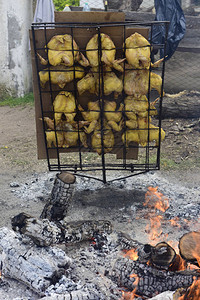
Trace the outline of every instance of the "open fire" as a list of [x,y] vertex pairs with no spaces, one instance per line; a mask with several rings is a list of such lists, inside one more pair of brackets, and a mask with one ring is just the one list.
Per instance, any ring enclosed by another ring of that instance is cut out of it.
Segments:
[[[170,244],[175,244],[175,241],[163,242],[158,243],[154,246],[151,246],[163,238],[162,223],[164,216],[159,213],[164,213],[169,207],[169,202],[168,198],[158,191],[158,187],[149,187],[145,195],[145,201],[143,205],[148,207],[152,210],[148,214],[151,222],[146,227],[146,232],[151,245],[149,245],[150,253],[146,264],[161,269],[175,272],[182,271],[187,275],[187,270],[196,270],[195,275],[193,278],[193,282],[188,289],[183,289],[177,293],[177,297],[172,298],[178,300],[200,300],[200,279],[197,277],[200,276],[200,232],[191,232],[185,235],[180,239],[179,246],[179,250],[180,254],[171,247]],[[136,295],[138,285],[140,280],[139,276],[135,274],[130,274],[130,278],[135,278],[133,292],[127,292],[123,291],[121,300],[148,299],[143,295]],[[125,256],[134,261],[144,260],[144,257],[140,257],[138,250],[133,248],[125,253]],[[178,228],[182,228],[181,227],[178,217],[169,220],[170,224]],[[147,248],[147,245],[143,246]],[[181,296],[178,295],[180,292]],[[165,235],[166,239],[167,235]]]
[[[87,220],[67,222],[67,217],[63,218],[62,214],[67,212],[73,194],[72,187],[74,181],[69,178],[71,183],[66,185],[59,182],[58,177],[53,188],[56,196],[48,200],[39,219],[22,213],[12,218],[12,227],[17,233],[2,230],[0,234],[0,247],[3,251],[3,255],[0,255],[2,270],[1,283],[9,276],[22,281],[41,296],[50,296],[54,294],[62,294],[73,300],[77,297],[84,299],[101,300],[110,299],[114,300],[153,299],[160,295],[162,300],[171,299],[169,295],[173,295],[175,300],[199,299],[199,283],[200,271],[199,267],[200,247],[200,232],[190,231],[182,236],[179,241],[168,238],[167,232],[183,228],[189,224],[181,218],[172,216],[168,212],[171,206],[171,200],[160,192],[158,187],[149,186],[135,212],[135,218],[141,219],[143,224],[140,230],[144,236],[141,243],[139,237],[135,240],[126,233],[120,231],[111,225],[111,222],[104,220]],[[48,269],[53,269],[49,274],[36,271],[41,263]],[[131,226],[130,213],[126,218],[124,213],[123,224]],[[55,246],[62,247],[66,251],[54,250],[53,258],[51,251]],[[58,193],[59,189],[63,191],[60,203]],[[31,270],[35,270],[38,275],[37,281],[34,274]],[[68,204],[64,199],[64,194],[68,195]],[[32,263],[38,260],[38,265],[33,267]],[[16,266],[26,270],[19,272]],[[60,215],[60,207],[64,207]],[[62,263],[58,258],[62,256]],[[87,281],[96,283],[91,285]],[[170,293],[164,296],[163,292]],[[71,266],[72,260],[75,267]]]

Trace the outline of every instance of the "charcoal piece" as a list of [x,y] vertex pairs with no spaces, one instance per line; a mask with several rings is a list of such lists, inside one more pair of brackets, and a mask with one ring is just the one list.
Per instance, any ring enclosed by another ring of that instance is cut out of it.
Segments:
[[110,222],[105,220],[100,220],[96,221],[90,220],[77,221],[73,222],[65,222],[65,220],[64,219],[61,223],[65,235],[64,238],[66,243],[74,243],[90,239],[98,232],[99,233],[105,233],[110,234],[112,231],[112,226]]
[[56,176],[51,194],[51,196],[49,200],[46,204],[42,212],[40,217],[43,219],[48,219],[51,221],[59,221],[63,219],[66,216],[73,197],[74,191],[75,176],[69,173],[65,172],[58,174],[56,174]]
[[199,276],[197,272],[184,273],[182,272],[171,272],[163,270],[159,270],[142,263],[125,258],[123,259],[117,259],[112,269],[107,276],[113,280],[119,287],[123,287],[131,291],[134,289],[134,283],[136,279],[129,275],[134,274],[139,277],[139,282],[137,286],[137,294],[146,296],[147,297],[151,297],[155,296],[158,291],[160,293],[168,290],[173,291],[179,288],[189,287],[192,283],[194,278],[193,277],[198,275]]

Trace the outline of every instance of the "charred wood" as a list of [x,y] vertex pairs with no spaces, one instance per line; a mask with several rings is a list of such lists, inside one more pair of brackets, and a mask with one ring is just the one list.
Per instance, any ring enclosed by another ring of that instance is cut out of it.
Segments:
[[51,295],[51,296],[44,297],[40,300],[98,300],[100,299],[99,296],[94,294],[95,293],[79,290],[78,291],[74,291],[62,294],[63,295],[55,294]]
[[118,235],[118,242],[122,248],[122,249],[127,250],[134,249],[138,249],[138,248],[143,246],[143,244],[137,241],[132,239],[128,234],[123,232],[119,232]]
[[0,259],[3,265],[3,276],[13,278],[22,282],[38,293],[41,294],[54,282],[58,281],[61,277],[66,272],[70,265],[72,261],[62,250],[55,247],[51,247],[39,248],[32,244],[30,240],[25,243],[20,235],[11,230],[7,228],[1,228],[0,235]]
[[64,236],[62,230],[56,224],[52,222],[47,219],[40,220],[33,217],[24,213],[20,213],[20,214],[12,218],[11,222],[13,230],[25,235],[29,237],[36,245],[41,246],[49,246],[53,244],[57,244],[63,242],[64,238]]
[[64,239],[65,243],[74,243],[90,239],[97,233],[105,233],[110,234],[112,231],[112,226],[110,222],[105,220],[101,220],[95,221],[91,220],[87,220],[72,222],[66,222],[64,219],[61,223],[62,229],[64,233]]
[[171,272],[163,270],[159,270],[157,269],[137,261],[133,261],[125,258],[126,259],[118,259],[115,263],[113,267],[108,276],[119,286],[124,287],[130,291],[131,291],[135,288],[134,284],[135,280],[136,280],[134,276],[129,275],[134,274],[139,277],[139,281],[137,287],[137,294],[143,295],[148,297],[152,297],[159,293],[166,291],[174,291],[179,288],[185,287],[189,287],[193,282],[194,272],[186,273],[186,274],[178,272]]
[[76,179],[75,176],[69,173],[65,172],[58,174],[56,174],[56,176],[51,194],[51,196],[49,200],[46,204],[42,212],[40,217],[43,219],[48,219],[51,221],[57,221],[61,220],[67,215],[68,209],[71,203],[74,192],[74,184]]
[[162,267],[167,268],[172,264],[176,257],[176,253],[174,249],[168,244],[164,242],[160,242],[162,243],[158,243],[155,247],[152,247],[151,260],[152,264],[156,266],[157,267],[164,268]]
[[20,213],[20,214],[12,218],[11,222],[13,230],[17,231],[31,238],[34,243],[39,246],[49,246],[53,244],[64,243],[78,242],[92,238],[96,232],[108,233],[108,234],[112,232],[112,227],[110,222],[102,220],[98,221],[87,220],[75,222],[68,222],[64,221],[55,223],[50,221],[47,219],[43,219],[43,220],[35,218],[24,213]]

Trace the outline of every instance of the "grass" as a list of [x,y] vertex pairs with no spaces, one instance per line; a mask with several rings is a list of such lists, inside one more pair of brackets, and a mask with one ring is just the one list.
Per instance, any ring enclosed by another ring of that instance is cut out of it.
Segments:
[[12,107],[19,106],[23,106],[28,105],[26,104],[33,105],[34,103],[34,98],[33,93],[29,93],[27,94],[23,97],[16,98],[10,97],[3,100],[0,100],[0,106],[8,106]]

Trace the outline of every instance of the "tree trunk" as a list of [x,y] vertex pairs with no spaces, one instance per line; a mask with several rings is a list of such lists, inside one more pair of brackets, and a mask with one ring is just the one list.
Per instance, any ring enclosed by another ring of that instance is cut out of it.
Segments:
[[[172,95],[166,94],[163,99],[162,108],[162,119],[175,118],[200,118],[200,92],[194,91],[189,92],[183,91],[183,92],[176,94]],[[159,105],[157,102],[156,107],[159,113]]]

